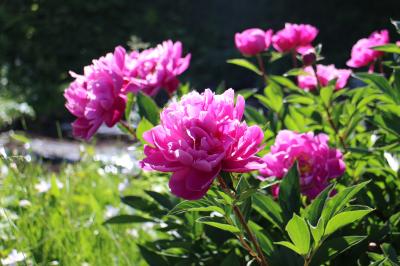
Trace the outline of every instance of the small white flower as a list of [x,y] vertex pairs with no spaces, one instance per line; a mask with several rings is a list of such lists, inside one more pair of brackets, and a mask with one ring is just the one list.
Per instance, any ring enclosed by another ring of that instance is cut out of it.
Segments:
[[133,237],[136,238],[139,236],[138,230],[136,229],[131,229],[127,230],[127,233]]
[[378,136],[376,134],[372,134],[370,138],[372,146],[373,145],[374,145],[378,139]]
[[50,190],[51,186],[51,183],[46,181],[42,179],[39,183],[35,185],[35,189],[40,193],[44,193]]
[[384,156],[388,163],[391,169],[396,172],[399,170],[399,166],[400,167],[398,158],[395,157],[391,154],[387,152],[384,152]]
[[107,205],[106,208],[105,214],[105,218],[110,218],[117,215],[119,212],[119,208],[117,208],[111,205]]
[[214,211],[210,213],[210,216],[213,217],[223,217],[223,215],[218,212]]
[[83,266],[89,266],[91,265],[87,262],[84,262],[80,265]]
[[61,181],[60,182],[57,178],[56,183],[58,188],[61,189],[65,186],[64,185]]
[[18,261],[19,262],[24,261],[26,258],[26,254],[22,252],[18,252],[17,250],[13,249],[9,255],[6,258],[2,259],[1,260],[2,265],[7,265],[16,266]]
[[129,180],[125,178],[123,181],[124,182],[119,183],[118,186],[118,191],[121,192],[125,190],[128,186],[129,184]]
[[31,206],[31,202],[29,200],[23,199],[19,201],[19,206],[22,207],[27,207]]
[[51,260],[50,265],[59,265],[59,262],[55,260],[53,261],[52,262]]

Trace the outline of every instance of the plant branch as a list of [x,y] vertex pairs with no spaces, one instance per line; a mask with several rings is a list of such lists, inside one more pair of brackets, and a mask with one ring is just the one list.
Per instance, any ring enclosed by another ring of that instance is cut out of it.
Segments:
[[120,120],[119,122],[121,126],[125,128],[133,138],[134,139],[136,140],[137,138],[135,130],[125,121],[124,120]]
[[[251,255],[255,257],[261,266],[268,266],[268,264],[266,260],[262,250],[255,236],[248,226],[246,221],[239,207],[234,204],[233,207],[234,212],[239,221],[245,230],[250,240],[253,244],[256,249],[257,253],[256,253],[252,250],[251,249],[252,252],[249,251]],[[218,176],[218,180],[220,185],[222,189],[232,196],[232,194],[223,178],[220,176]],[[246,246],[245,247],[247,250]]]
[[264,63],[260,54],[257,54],[256,56],[259,67],[262,73],[262,74],[264,81],[264,85],[267,85],[267,75],[265,69]]

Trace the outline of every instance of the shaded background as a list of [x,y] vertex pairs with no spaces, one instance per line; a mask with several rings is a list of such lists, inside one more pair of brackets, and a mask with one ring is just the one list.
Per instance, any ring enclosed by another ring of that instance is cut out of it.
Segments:
[[[83,66],[89,64],[91,60],[113,50],[115,46],[121,44],[126,47],[132,35],[154,45],[166,39],[179,40],[183,42],[185,52],[193,53],[190,67],[180,80],[189,80],[194,88],[216,87],[223,80],[228,87],[241,89],[258,85],[251,73],[226,63],[227,59],[241,56],[234,47],[233,34],[249,27],[272,28],[276,31],[283,27],[285,22],[304,23],[313,24],[321,30],[315,43],[323,43],[323,53],[326,58],[325,63],[334,63],[339,67],[344,67],[352,46],[357,40],[368,35],[375,30],[385,28],[390,29],[392,39],[396,37],[388,19],[400,19],[400,0],[330,0],[326,1],[316,0],[305,1],[287,0],[236,0],[171,1],[155,0],[110,0],[106,1],[86,0],[70,0],[66,1],[46,0],[41,1],[25,0],[0,0],[0,94],[10,95],[15,98],[25,100],[32,105],[38,115],[36,121],[30,125],[30,129],[54,128],[54,120],[65,121],[71,119],[64,108],[63,89],[71,80],[68,76],[68,69],[81,73]],[[277,74],[284,72],[281,66],[284,61],[268,68]]]

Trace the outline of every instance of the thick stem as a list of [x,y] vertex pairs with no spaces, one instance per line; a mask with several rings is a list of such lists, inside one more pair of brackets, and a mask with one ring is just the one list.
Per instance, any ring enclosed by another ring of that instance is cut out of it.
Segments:
[[264,63],[260,54],[257,54],[256,56],[259,67],[262,73],[263,78],[265,86],[266,84],[267,86],[267,75],[265,69]]
[[121,126],[125,128],[130,134],[133,138],[133,139],[137,139],[135,130],[129,125],[126,121],[120,120],[120,122],[119,122]]
[[[235,205],[233,205],[233,209],[236,216],[241,224],[245,230],[250,240],[255,248],[257,252],[258,253],[251,254],[251,255],[255,256],[257,260],[261,266],[268,266],[268,264],[266,260],[262,250],[255,236],[248,226],[246,221],[240,209]],[[218,176],[218,180],[222,189],[227,192],[229,192],[230,191],[227,185],[224,180],[221,176]],[[231,195],[233,194],[229,193],[227,194]]]

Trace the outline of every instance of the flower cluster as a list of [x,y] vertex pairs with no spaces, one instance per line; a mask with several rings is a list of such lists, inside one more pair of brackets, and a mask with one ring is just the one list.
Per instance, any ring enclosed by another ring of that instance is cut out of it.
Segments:
[[316,74],[312,66],[305,67],[303,70],[308,74],[306,75],[302,75],[298,76],[298,84],[300,88],[308,90],[313,90],[317,88],[319,82],[319,86],[327,86],[331,80],[336,80],[336,84],[335,87],[337,90],[341,89],[345,87],[350,76],[353,71],[346,69],[336,69],[334,65],[320,65],[320,64],[316,66]]
[[113,126],[121,119],[125,109],[127,93],[141,91],[149,95],[155,95],[161,88],[165,88],[170,94],[175,91],[179,83],[177,76],[187,69],[190,61],[190,53],[182,59],[182,44],[179,42],[166,41],[154,48],[145,50],[140,53],[136,51],[129,54],[120,46],[116,47],[114,53],[109,53],[105,56],[93,61],[93,64],[85,67],[83,75],[79,75],[75,73],[71,72],[71,76],[75,79],[66,90],[64,94],[67,101],[66,107],[76,118],[72,125],[73,129],[73,135],[85,139],[90,139],[100,126],[104,123],[109,127]]
[[[340,151],[336,149],[331,149],[328,145],[328,136],[324,134],[319,134],[315,136],[312,132],[300,134],[287,130],[283,130],[278,133],[275,142],[268,154],[263,157],[266,167],[260,171],[262,180],[269,177],[275,177],[281,180],[297,160],[300,177],[300,182],[301,190],[308,198],[312,199],[316,197],[322,190],[328,186],[330,180],[338,177],[344,173],[345,169],[345,165]],[[275,186],[273,191],[275,196],[278,194],[279,186]]]
[[145,157],[141,163],[143,168],[172,173],[169,183],[172,193],[180,197],[190,200],[200,199],[207,192],[213,181],[221,171],[232,172],[247,172],[265,167],[263,161],[255,155],[260,149],[260,144],[263,139],[263,131],[257,126],[247,126],[246,122],[241,122],[245,105],[244,98],[239,95],[236,100],[236,106],[234,92],[231,88],[220,95],[216,95],[208,89],[203,93],[192,92],[186,95],[178,102],[173,102],[163,110],[160,116],[161,124],[144,133],[143,137],[148,143],[144,149]]
[[286,52],[295,51],[299,53],[302,53],[312,48],[311,43],[316,37],[318,33],[318,29],[310,25],[304,24],[296,24],[286,23],[284,29],[280,30],[273,36],[272,41],[273,46],[277,51],[282,52]]
[[286,23],[284,29],[280,30],[273,35],[273,31],[270,29],[266,31],[255,28],[248,29],[240,33],[235,33],[235,42],[236,46],[241,53],[247,56],[253,56],[267,50],[271,44],[279,52],[284,53],[293,51],[301,54],[313,48],[311,44],[318,34],[318,29],[310,25],[304,24],[296,24]]
[[379,31],[374,32],[367,38],[360,39],[353,47],[351,53],[351,58],[346,62],[349,67],[357,68],[370,65],[370,70],[374,70],[373,69],[374,62],[382,56],[383,56],[383,52],[373,50],[372,47],[377,46],[384,45],[389,43],[389,32],[386,30]]

